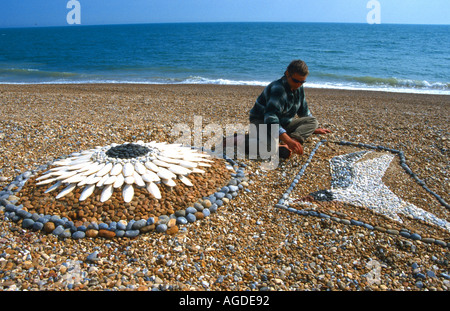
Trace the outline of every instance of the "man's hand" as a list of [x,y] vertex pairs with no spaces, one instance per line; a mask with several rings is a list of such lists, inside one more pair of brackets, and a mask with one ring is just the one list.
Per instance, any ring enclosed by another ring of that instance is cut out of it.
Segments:
[[292,152],[299,154],[303,154],[303,148],[300,142],[294,138],[292,138],[286,133],[282,133],[284,134],[280,135],[280,140],[284,142]]
[[303,154],[303,148],[300,142],[299,143],[296,139],[292,138],[291,141],[287,142],[287,144],[290,150],[295,153],[300,155]]
[[324,134],[331,133],[331,130],[322,128],[317,128],[314,132],[314,134]]

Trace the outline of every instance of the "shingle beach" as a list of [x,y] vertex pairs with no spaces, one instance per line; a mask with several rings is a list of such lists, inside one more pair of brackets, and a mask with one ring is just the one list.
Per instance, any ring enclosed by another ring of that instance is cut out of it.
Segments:
[[[98,146],[139,141],[173,142],[178,138],[170,133],[180,123],[194,129],[195,121],[201,120],[203,129],[211,123],[226,129],[227,124],[247,124],[249,111],[263,88],[258,86],[97,84],[65,85],[0,85],[0,291],[151,291],[248,291],[446,291],[450,290],[450,209],[449,151],[450,145],[450,96],[305,88],[308,104],[322,127],[331,129],[332,134],[311,136],[304,145],[304,154],[281,161],[275,169],[266,169],[260,160],[238,159],[233,163],[220,158],[209,173],[191,179],[197,186],[190,192],[179,185],[163,193],[163,200],[152,215],[139,211],[139,205],[111,203],[108,210],[115,208],[108,221],[125,220],[124,227],[141,219],[154,217],[156,223],[130,229],[127,237],[90,225],[79,239],[72,236],[57,235],[58,219],[46,220],[45,231],[32,226],[39,217],[30,214],[56,213],[55,204],[35,206],[39,193],[32,197],[33,171],[62,157]],[[180,205],[184,209],[196,206],[196,221],[184,223],[165,222],[168,228],[156,229],[167,209],[174,213]],[[98,221],[104,206],[92,204],[93,215],[86,210],[80,214],[67,209],[61,217],[80,217],[75,226]],[[234,179],[236,191],[230,191],[230,199],[214,195],[230,183]],[[213,211],[210,206],[220,199]],[[12,210],[12,204],[23,211]]]

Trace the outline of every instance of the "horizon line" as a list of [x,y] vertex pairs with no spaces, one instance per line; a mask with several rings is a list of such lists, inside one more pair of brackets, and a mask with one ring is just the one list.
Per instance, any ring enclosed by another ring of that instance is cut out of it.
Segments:
[[450,24],[445,24],[411,23],[397,23],[389,22],[377,24],[370,24],[366,22],[345,22],[323,21],[181,21],[177,22],[134,22],[112,23],[79,24],[73,25],[66,24],[60,25],[47,25],[39,26],[41,25],[27,26],[0,26],[0,29],[23,28],[50,28],[73,27],[79,27],[100,26],[141,25],[153,25],[176,24],[222,24],[226,23],[230,24],[235,23],[272,23],[313,24],[355,24],[380,25],[400,25],[423,26],[450,26]]

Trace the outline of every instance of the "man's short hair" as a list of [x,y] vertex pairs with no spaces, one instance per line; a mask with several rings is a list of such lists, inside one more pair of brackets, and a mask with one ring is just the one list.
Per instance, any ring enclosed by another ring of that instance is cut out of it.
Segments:
[[305,76],[309,74],[309,70],[308,67],[304,61],[300,60],[293,60],[289,65],[286,70],[290,73],[288,74],[294,74],[296,73],[302,76]]

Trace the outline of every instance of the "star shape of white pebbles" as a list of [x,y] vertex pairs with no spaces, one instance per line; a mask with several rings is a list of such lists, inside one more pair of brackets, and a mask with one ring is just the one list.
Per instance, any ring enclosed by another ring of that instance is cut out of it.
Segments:
[[64,188],[55,198],[60,199],[78,187],[83,187],[79,201],[84,201],[94,192],[95,188],[103,188],[99,201],[104,202],[108,200],[116,189],[122,191],[124,202],[130,202],[134,197],[134,187],[145,187],[151,195],[157,199],[161,199],[161,193],[157,184],[163,184],[170,187],[176,186],[175,180],[179,180],[187,186],[194,186],[188,176],[192,173],[205,173],[205,168],[211,166],[212,160],[206,158],[210,155],[180,144],[169,144],[165,142],[158,143],[154,141],[147,143],[139,141],[134,143],[114,144],[71,154],[68,158],[53,162],[55,166],[36,179],[38,186],[52,184],[45,192],[46,193],[59,189],[63,186]]
[[[331,191],[335,200],[369,208],[392,219],[402,223],[402,221],[398,214],[409,215],[415,218],[437,225],[450,231],[450,223],[436,216],[435,215],[401,199],[395,194],[383,183],[382,179],[394,156],[390,154],[385,154],[379,157],[362,161],[364,160],[360,159],[370,152],[363,152],[334,157],[330,162],[333,179]],[[349,160],[349,155],[353,155]]]

